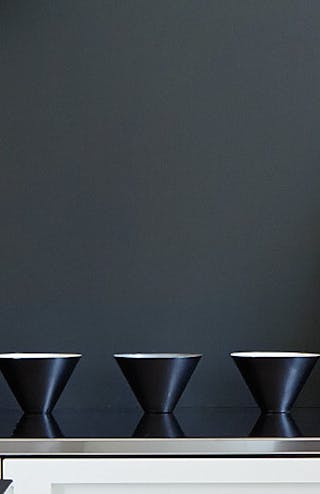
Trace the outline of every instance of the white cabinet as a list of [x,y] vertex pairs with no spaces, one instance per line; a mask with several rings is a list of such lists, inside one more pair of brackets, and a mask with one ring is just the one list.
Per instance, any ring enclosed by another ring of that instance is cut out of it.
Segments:
[[320,492],[320,458],[147,458],[113,458],[97,459],[91,458],[67,459],[25,459],[4,459],[3,464],[3,476],[14,480],[13,494],[20,494],[218,494],[313,494]]

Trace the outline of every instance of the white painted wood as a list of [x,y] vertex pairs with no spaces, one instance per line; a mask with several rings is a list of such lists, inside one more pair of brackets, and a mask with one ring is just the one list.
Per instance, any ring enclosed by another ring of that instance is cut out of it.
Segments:
[[21,493],[28,494],[53,494],[52,485],[50,481],[43,482],[35,480],[37,479],[31,475],[29,478],[23,480],[18,478],[13,482],[12,490],[12,494],[23,494]]
[[3,476],[14,480],[14,494],[139,494],[152,494],[175,493],[200,494],[212,493],[223,494],[247,493],[267,494],[308,493],[320,492],[320,458],[191,458],[181,459],[177,458],[81,459],[29,459],[5,459],[3,463]]
[[99,485],[91,484],[81,485],[76,485],[54,486],[51,494],[199,494],[293,494],[319,494],[319,485],[317,484],[228,484],[161,484],[147,484],[149,485],[135,484],[131,485],[125,484],[119,484]]

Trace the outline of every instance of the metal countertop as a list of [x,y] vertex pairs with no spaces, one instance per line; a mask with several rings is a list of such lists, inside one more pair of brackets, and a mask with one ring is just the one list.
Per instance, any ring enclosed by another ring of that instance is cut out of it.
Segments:
[[42,439],[0,439],[0,456],[5,457],[64,456],[76,457],[80,456],[87,457],[136,457],[140,456],[145,457],[159,456],[168,457],[196,457],[203,456],[207,457],[222,456],[320,456],[320,438],[181,438],[177,439],[171,438],[150,438],[110,439],[106,438],[96,439],[82,439],[78,438],[58,439]]

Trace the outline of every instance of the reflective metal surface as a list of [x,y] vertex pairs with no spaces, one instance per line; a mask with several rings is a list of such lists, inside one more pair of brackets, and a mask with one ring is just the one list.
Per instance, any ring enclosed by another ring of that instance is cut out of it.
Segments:
[[254,438],[228,439],[206,438],[199,439],[193,438],[170,439],[166,438],[140,439],[135,438],[127,439],[74,439],[10,439],[0,439],[0,456],[15,456],[101,456],[105,457],[130,456],[251,456],[309,456],[320,456],[320,438],[282,439],[267,438],[263,439]]

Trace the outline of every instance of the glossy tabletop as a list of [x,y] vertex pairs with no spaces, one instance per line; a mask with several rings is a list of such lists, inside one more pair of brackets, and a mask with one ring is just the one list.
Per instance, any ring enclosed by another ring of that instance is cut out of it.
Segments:
[[320,456],[320,408],[298,408],[290,415],[279,414],[261,416],[256,408],[177,408],[175,415],[167,414],[142,415],[138,409],[126,410],[109,409],[101,410],[57,410],[54,416],[21,416],[17,410],[0,410],[0,456],[66,456],[180,456],[297,455],[313,455]]

